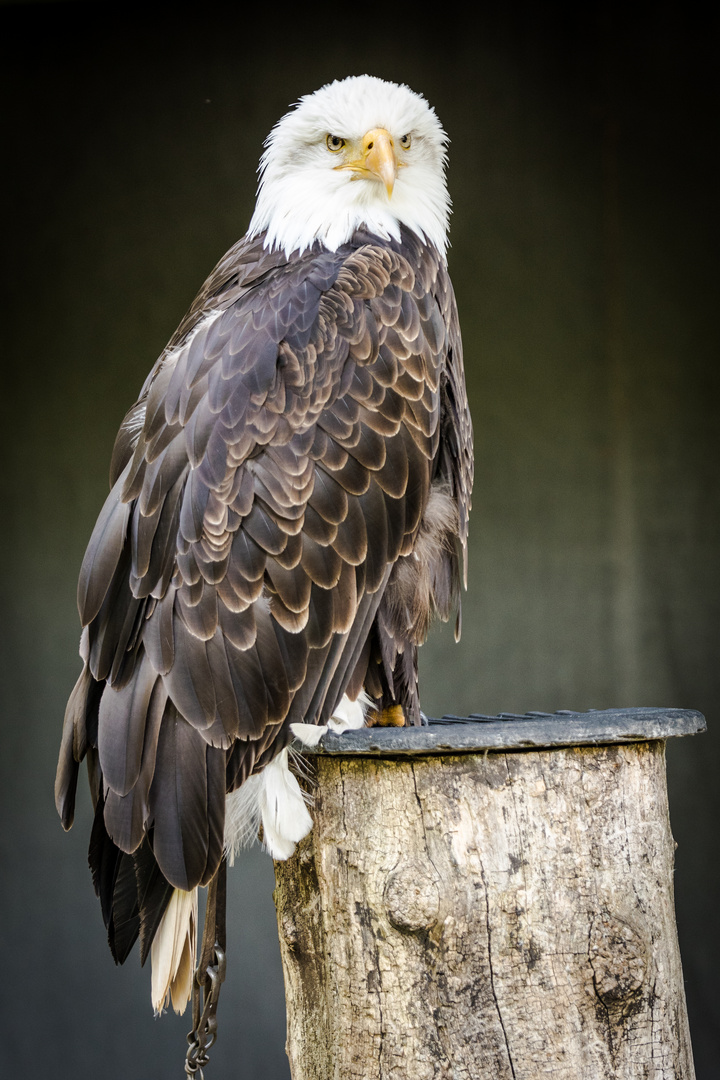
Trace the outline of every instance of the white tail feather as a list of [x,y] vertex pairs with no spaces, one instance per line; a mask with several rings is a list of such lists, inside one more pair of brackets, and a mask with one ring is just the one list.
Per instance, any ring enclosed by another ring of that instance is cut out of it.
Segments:
[[261,821],[260,794],[264,772],[249,777],[237,790],[226,796],[225,825],[225,854],[230,866],[234,865],[235,858],[240,850],[250,846],[257,840]]
[[263,782],[259,804],[262,818],[264,845],[273,858],[283,860],[289,858],[294,851],[296,843],[305,837],[311,831],[313,822],[306,805],[305,799],[295,776],[289,770],[287,747],[262,771]]
[[233,864],[238,851],[252,844],[257,839],[261,822],[264,845],[274,859],[288,859],[293,852],[296,842],[308,834],[312,827],[312,820],[306,806],[306,799],[295,777],[289,770],[289,751],[286,747],[262,772],[250,777],[241,787],[226,797],[225,850],[229,865]]
[[[229,865],[233,865],[237,852],[256,841],[262,821],[264,846],[274,859],[285,860],[293,854],[296,843],[307,835],[312,827],[312,819],[306,807],[307,798],[289,767],[289,751],[286,747],[276,758],[259,773],[252,776],[226,798],[225,833],[225,851]],[[355,702],[344,695],[327,726],[321,726],[297,723],[291,725],[292,734],[305,746],[314,747],[328,729],[339,732],[364,726],[366,708],[373,703],[362,691]]]
[[290,729],[295,737],[305,746],[309,748],[315,747],[326,732],[330,730],[336,733],[341,733],[347,730],[362,728],[365,724],[365,716],[367,708],[373,704],[366,692],[362,691],[355,702],[344,695],[327,725],[319,725],[296,723],[290,724]]
[[361,728],[365,726],[365,716],[367,708],[374,704],[365,691],[361,691],[357,698],[354,702],[344,695],[335,710],[328,726],[334,731],[338,733],[348,730]]
[[191,994],[193,975],[196,963],[198,903],[198,889],[190,891],[175,889],[153,940],[151,948],[152,978],[152,1003],[156,1014],[160,1014],[170,1001],[175,1012],[180,1014],[184,1011]]
[[315,747],[323,736],[328,730],[328,725],[319,725],[299,723],[294,723],[290,725],[290,729],[296,739],[301,742],[303,746],[310,748]]

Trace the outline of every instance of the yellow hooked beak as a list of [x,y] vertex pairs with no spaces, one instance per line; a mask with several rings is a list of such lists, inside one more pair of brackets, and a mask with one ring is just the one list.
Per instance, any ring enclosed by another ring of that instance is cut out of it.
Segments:
[[361,152],[359,158],[337,165],[336,169],[349,169],[361,176],[371,176],[377,178],[383,183],[389,198],[391,198],[399,166],[392,137],[386,129],[377,128],[369,131],[364,135],[361,141]]

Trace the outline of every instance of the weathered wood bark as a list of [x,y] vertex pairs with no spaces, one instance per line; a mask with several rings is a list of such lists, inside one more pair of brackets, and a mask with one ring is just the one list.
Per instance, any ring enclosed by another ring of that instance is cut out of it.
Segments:
[[353,754],[316,756],[315,828],[290,861],[276,864],[276,900],[288,1011],[288,1050],[293,1080],[426,1080],[533,1080],[546,1075],[571,1080],[694,1078],[675,922],[672,884],[674,845],[670,831],[665,778],[664,740],[629,744],[526,751],[381,758]]

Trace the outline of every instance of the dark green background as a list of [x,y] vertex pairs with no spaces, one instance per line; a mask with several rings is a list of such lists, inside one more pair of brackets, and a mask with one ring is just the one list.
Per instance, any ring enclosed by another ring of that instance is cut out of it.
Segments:
[[[84,790],[74,830],[64,837],[54,812],[52,784],[64,704],[79,667],[75,583],[85,545],[107,489],[108,462],[117,425],[207,272],[248,225],[263,138],[292,101],[333,78],[366,71],[414,86],[434,104],[452,139],[449,178],[454,207],[450,261],[463,327],[477,458],[468,595],[461,646],[443,628],[423,651],[423,703],[427,713],[656,705],[696,708],[707,714],[709,733],[668,745],[671,816],[678,847],[676,881],[678,922],[699,1080],[720,1077],[718,962],[719,563],[718,404],[718,25],[692,5],[479,5],[470,17],[443,3],[420,14],[417,4],[333,4],[321,8],[229,5],[0,5],[3,186],[2,437],[2,747],[0,755],[3,1075],[153,1080],[181,1076],[186,1020],[151,1018],[148,970],[113,968],[85,860],[90,814]],[[285,1078],[283,1000],[268,858],[256,852],[231,874],[230,971],[220,1008],[221,1036],[207,1077]]]

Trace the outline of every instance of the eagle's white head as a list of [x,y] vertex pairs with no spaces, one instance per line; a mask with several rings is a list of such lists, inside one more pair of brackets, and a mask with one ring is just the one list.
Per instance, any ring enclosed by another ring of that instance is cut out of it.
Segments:
[[304,250],[318,240],[332,251],[347,241],[361,225],[382,238],[399,238],[401,225],[405,225],[445,254],[450,203],[445,182],[447,137],[435,114],[424,98],[403,86],[365,75],[334,82],[300,99],[296,107],[279,121],[267,139],[261,162],[257,204],[249,227],[250,236],[266,231],[265,246],[291,252]]

